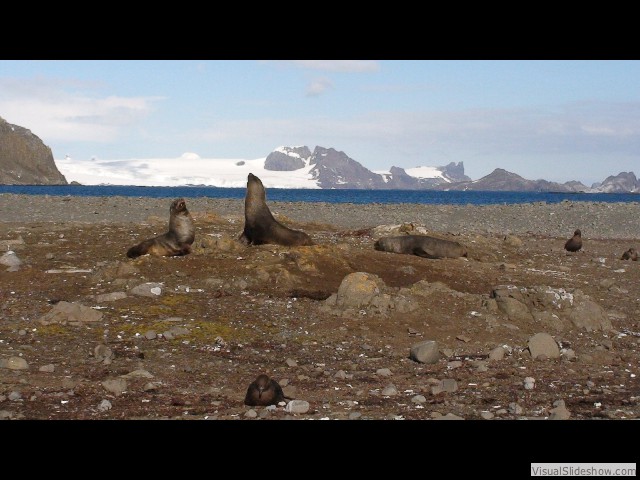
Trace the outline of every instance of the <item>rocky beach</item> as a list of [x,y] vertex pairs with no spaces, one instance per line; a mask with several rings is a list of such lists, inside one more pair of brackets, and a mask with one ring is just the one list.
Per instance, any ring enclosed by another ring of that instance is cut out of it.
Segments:
[[[384,419],[433,420],[592,419],[621,420],[639,418],[640,275],[638,262],[619,259],[627,249],[640,247],[639,203],[575,202],[480,206],[268,202],[274,216],[285,225],[307,232],[316,245],[300,247],[269,245],[246,247],[236,241],[244,222],[242,200],[186,198],[197,229],[192,254],[175,258],[153,257],[127,258],[124,253],[136,242],[167,231],[170,199],[130,197],[87,197],[1,194],[0,199],[0,419],[208,419],[229,420],[324,419],[349,420]],[[428,259],[373,250],[373,242],[384,235],[428,234],[457,241],[468,249],[468,258]],[[270,375],[295,402],[267,407],[250,407],[242,404],[248,386],[261,372]],[[562,247],[577,227],[582,230],[584,249],[572,254]]]

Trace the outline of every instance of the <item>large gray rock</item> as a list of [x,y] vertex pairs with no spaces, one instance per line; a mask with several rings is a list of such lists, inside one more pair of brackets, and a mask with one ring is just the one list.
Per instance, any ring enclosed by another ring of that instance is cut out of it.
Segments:
[[83,305],[78,303],[72,303],[64,301],[60,301],[47,313],[38,319],[38,322],[43,325],[48,325],[56,323],[64,324],[79,325],[86,323],[98,322],[102,320],[103,316],[102,312]]
[[67,181],[57,168],[50,148],[43,143],[41,139],[24,127],[12,125],[0,117],[0,184],[21,185],[66,185]]
[[159,297],[162,293],[162,283],[147,282],[139,285],[131,289],[131,293],[135,295],[141,296],[152,297]]
[[23,263],[14,251],[8,251],[1,256],[0,257],[0,264],[10,267],[19,267]]
[[528,340],[528,345],[532,358],[536,358],[544,355],[547,358],[560,358],[560,351],[558,345],[551,335],[544,333],[537,333]]
[[436,341],[430,340],[426,340],[415,344],[411,347],[410,354],[411,359],[420,363],[432,364],[437,363],[440,358],[440,354],[438,344]]
[[589,297],[578,290],[574,296],[574,302],[573,307],[570,311],[568,317],[577,328],[588,331],[601,330],[605,332],[612,330],[612,325],[604,309]]
[[346,308],[350,307],[357,308],[365,307],[371,304],[375,297],[379,296],[384,285],[384,283],[378,276],[363,272],[355,272],[346,276],[342,281],[338,289],[336,301],[337,306]]

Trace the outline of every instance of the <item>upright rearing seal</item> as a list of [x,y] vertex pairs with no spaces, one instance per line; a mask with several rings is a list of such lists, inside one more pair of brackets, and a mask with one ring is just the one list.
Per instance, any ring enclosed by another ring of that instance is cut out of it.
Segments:
[[147,254],[159,256],[176,256],[185,255],[191,252],[191,246],[195,238],[195,228],[193,220],[186,206],[186,203],[183,197],[175,200],[171,203],[170,210],[169,231],[163,234],[146,240],[130,248],[127,252],[127,257],[132,258]]
[[277,244],[285,246],[301,246],[314,244],[309,235],[304,232],[288,228],[277,221],[273,216],[266,203],[266,192],[260,179],[249,172],[245,200],[245,223],[243,231],[239,238],[242,243],[246,245]]

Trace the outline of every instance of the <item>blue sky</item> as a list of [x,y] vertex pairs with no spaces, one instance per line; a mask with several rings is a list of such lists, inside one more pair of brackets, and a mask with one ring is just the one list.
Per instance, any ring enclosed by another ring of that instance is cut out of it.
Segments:
[[299,145],[331,147],[342,151],[371,170],[387,170],[391,167],[439,166],[463,160],[466,174],[475,180],[500,167],[532,180],[541,178],[562,182],[576,179],[588,185],[625,170],[640,174],[640,61],[383,60],[295,61],[236,60],[72,61],[0,60],[0,118],[30,129],[51,148],[56,159],[69,155],[78,161],[91,159],[174,158],[191,151],[203,158],[227,158],[250,159],[264,157],[276,147]]

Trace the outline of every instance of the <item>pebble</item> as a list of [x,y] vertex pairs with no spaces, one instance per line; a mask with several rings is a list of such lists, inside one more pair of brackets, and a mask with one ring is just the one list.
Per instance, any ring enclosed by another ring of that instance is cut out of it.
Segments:
[[534,388],[535,386],[535,379],[532,377],[526,377],[524,380],[524,388],[528,390],[530,390]]
[[510,413],[517,415],[521,415],[523,412],[524,411],[522,407],[518,404],[514,402],[513,402],[509,404],[509,409]]
[[436,341],[430,340],[426,340],[415,344],[411,347],[410,354],[411,359],[420,363],[433,364],[437,363],[440,357],[439,347]]
[[489,354],[489,360],[498,361],[503,359],[505,355],[505,349],[501,346],[494,348]]
[[566,407],[564,400],[558,400],[553,403],[554,407],[550,412],[549,420],[565,420],[569,419],[571,414]]
[[157,338],[157,334],[155,331],[151,330],[150,330],[146,332],[145,333],[144,335],[146,339],[152,340]]
[[333,376],[336,378],[341,379],[345,379],[347,376],[344,370],[340,370]]
[[351,412],[348,417],[350,420],[354,420],[358,419],[363,415],[359,412]]
[[290,400],[285,407],[285,411],[289,413],[297,413],[301,414],[309,412],[310,407],[309,401],[302,400]]
[[455,338],[465,343],[467,343],[471,341],[471,338],[465,335],[459,335]]
[[11,401],[16,401],[21,399],[22,397],[21,393],[17,391],[13,391],[9,393],[8,398]]
[[483,419],[488,420],[490,420],[494,418],[496,416],[491,412],[482,411],[480,415]]
[[42,372],[51,373],[55,371],[55,365],[53,364],[47,364],[49,365],[44,365],[40,367],[39,366],[39,371]]
[[447,368],[452,369],[454,369],[462,367],[463,363],[462,361],[457,360],[455,361],[448,362],[447,367]]
[[262,419],[269,417],[271,414],[271,410],[264,409],[259,412],[258,417]]
[[392,374],[391,370],[388,368],[381,368],[376,371],[376,374],[380,376],[391,376]]
[[112,405],[110,401],[104,398],[98,406],[98,410],[103,412],[106,411],[110,410],[112,407]]
[[394,384],[389,384],[381,392],[383,396],[393,396],[399,393],[398,392],[398,391]]
[[458,387],[457,382],[455,379],[442,379],[440,383],[440,387],[446,392],[453,392],[457,391]]
[[121,395],[127,388],[127,381],[123,378],[118,378],[116,379],[112,379],[106,380],[102,382],[102,386],[108,391],[116,395]]
[[15,356],[8,357],[10,358],[0,360],[0,368],[7,368],[11,370],[21,370],[28,369],[28,363],[24,358]]
[[258,416],[257,412],[253,409],[249,409],[244,415],[245,417],[250,418],[255,418]]
[[464,420],[464,418],[451,413],[447,413],[446,415],[434,418],[434,420]]
[[298,365],[297,361],[292,359],[288,358],[285,363],[290,367],[294,367],[298,366]]
[[532,358],[535,359],[543,356],[547,358],[560,358],[560,352],[557,344],[551,335],[544,333],[537,333],[530,338],[528,342],[528,347]]
[[422,395],[416,395],[410,399],[414,403],[421,404],[426,402],[426,398]]

